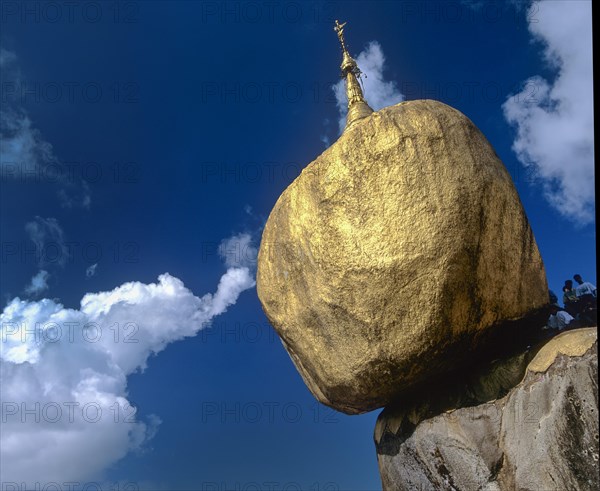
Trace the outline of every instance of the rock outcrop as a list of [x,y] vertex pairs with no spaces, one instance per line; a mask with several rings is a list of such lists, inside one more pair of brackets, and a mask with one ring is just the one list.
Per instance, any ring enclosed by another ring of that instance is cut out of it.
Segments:
[[360,413],[384,406],[404,392],[448,370],[477,350],[489,332],[508,320],[517,320],[547,303],[548,291],[543,264],[527,219],[508,172],[484,136],[465,115],[442,103],[425,100],[405,102],[370,115],[346,130],[339,140],[307,167],[280,197],[266,223],[258,258],[257,291],[264,310],[311,392],[323,403],[347,413]]
[[[566,332],[549,341],[528,364],[524,378],[503,397],[485,403],[443,412],[432,417],[426,414],[434,405],[423,401],[412,407],[386,408],[379,416],[374,434],[384,491],[413,490],[509,491],[516,490],[533,491],[596,490],[600,488],[599,477],[597,328],[588,328]],[[495,369],[483,376],[479,383],[500,391],[502,377],[510,385],[521,369],[527,354],[523,354],[500,362]],[[441,400],[438,395],[432,394],[431,400]]]

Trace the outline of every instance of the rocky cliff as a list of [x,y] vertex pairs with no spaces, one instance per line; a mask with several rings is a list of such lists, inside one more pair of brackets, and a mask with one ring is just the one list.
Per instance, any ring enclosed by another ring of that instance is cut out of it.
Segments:
[[388,407],[379,416],[375,432],[375,441],[384,491],[443,490],[532,491],[599,490],[599,481],[597,328],[572,330],[559,335],[544,346],[523,371],[527,352],[497,363],[492,370],[482,374],[475,385],[486,386],[488,398],[504,391],[501,380],[509,385],[524,371],[524,378],[504,396],[487,402],[436,413],[435,403],[447,395],[433,394],[412,406]]

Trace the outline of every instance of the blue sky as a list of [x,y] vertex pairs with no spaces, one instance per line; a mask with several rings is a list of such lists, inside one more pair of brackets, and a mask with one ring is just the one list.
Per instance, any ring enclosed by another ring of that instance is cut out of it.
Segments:
[[[366,99],[376,108],[408,99],[429,98],[444,101],[466,114],[488,138],[513,177],[545,263],[549,284],[556,293],[575,272],[596,285],[591,54],[591,2],[492,3],[488,2],[253,2],[139,1],[70,3],[2,0],[0,13],[1,119],[1,261],[0,294],[3,305],[2,397],[3,413],[1,475],[4,483],[118,483],[121,489],[249,489],[372,490],[381,488],[372,437],[377,412],[349,417],[315,403],[262,312],[253,283],[253,255],[260,240],[260,230],[279,195],[300,171],[337,138],[343,100],[339,98],[340,47],[332,28],[335,17],[347,22],[347,42],[364,72]],[[38,323],[42,339],[4,342],[21,322]],[[69,403],[78,402],[72,421],[67,418]],[[74,339],[67,338],[67,322],[75,329]]]

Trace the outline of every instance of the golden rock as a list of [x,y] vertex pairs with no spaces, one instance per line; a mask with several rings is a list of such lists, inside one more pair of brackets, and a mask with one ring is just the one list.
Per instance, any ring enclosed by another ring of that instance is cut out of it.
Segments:
[[369,115],[347,128],[336,142],[306,168],[280,196],[265,226],[258,258],[257,291],[264,310],[311,392],[323,403],[350,414],[372,410],[398,398],[403,392],[452,367],[476,347],[481,333],[507,320],[518,319],[549,302],[543,262],[511,177],[485,137],[464,114],[440,102],[423,100],[404,102]]

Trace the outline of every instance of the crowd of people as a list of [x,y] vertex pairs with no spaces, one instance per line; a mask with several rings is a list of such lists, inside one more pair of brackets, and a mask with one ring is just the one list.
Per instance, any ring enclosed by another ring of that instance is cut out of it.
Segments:
[[597,297],[596,286],[588,282],[584,281],[580,274],[576,274],[572,277],[578,285],[574,285],[572,280],[566,280],[563,289],[563,300],[564,308],[558,304],[558,299],[554,293],[550,291],[551,313],[547,323],[547,328],[559,331],[581,327],[597,325]]

